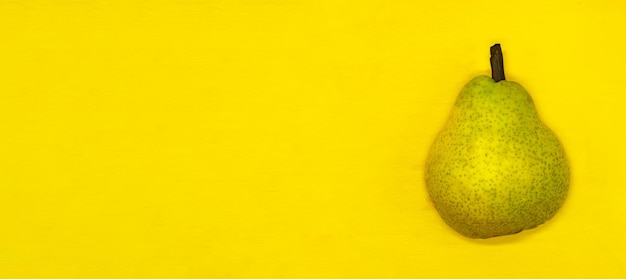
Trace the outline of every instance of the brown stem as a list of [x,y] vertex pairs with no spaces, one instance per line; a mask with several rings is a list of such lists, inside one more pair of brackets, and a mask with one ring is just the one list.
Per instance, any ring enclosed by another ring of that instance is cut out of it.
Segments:
[[492,78],[497,82],[505,79],[503,60],[503,57],[501,48],[500,44],[494,44],[490,49],[491,55],[490,59],[492,72]]

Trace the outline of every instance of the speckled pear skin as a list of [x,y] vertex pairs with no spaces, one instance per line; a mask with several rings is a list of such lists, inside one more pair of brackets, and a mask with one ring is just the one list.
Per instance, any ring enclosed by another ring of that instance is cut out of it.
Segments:
[[426,163],[425,180],[431,200],[444,221],[457,232],[471,238],[488,238],[512,234],[538,226],[553,217],[565,201],[569,185],[569,165],[563,148],[556,136],[539,118],[531,96],[520,84],[509,81],[496,82],[489,76],[479,76],[470,81],[461,91],[449,118],[432,145]]

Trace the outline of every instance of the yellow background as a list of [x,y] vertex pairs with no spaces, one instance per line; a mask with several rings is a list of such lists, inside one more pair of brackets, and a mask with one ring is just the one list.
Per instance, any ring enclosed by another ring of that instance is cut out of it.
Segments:
[[[0,278],[597,278],[624,278],[626,271],[626,152],[625,143],[626,5],[623,1],[441,1],[315,1],[267,0],[91,1],[87,0],[33,1],[0,1]],[[508,79],[522,83],[533,96],[543,120],[560,136],[572,163],[572,181],[569,199],[555,218],[539,228],[512,236],[483,240],[464,239],[445,225],[429,202],[423,181],[423,165],[427,151],[462,86],[475,75],[489,74],[489,46],[502,42]]]

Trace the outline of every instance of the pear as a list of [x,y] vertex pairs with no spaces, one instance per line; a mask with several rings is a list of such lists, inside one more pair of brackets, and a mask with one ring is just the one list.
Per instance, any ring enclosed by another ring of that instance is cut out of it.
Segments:
[[472,238],[488,238],[518,233],[523,230],[532,229],[552,218],[564,203],[568,192],[570,172],[568,160],[561,144],[554,133],[540,120],[531,96],[519,83],[505,80],[500,44],[491,47],[492,76],[477,76],[465,85],[458,97],[447,121],[432,145],[427,158],[425,170],[425,181],[431,201],[445,223],[464,236]]

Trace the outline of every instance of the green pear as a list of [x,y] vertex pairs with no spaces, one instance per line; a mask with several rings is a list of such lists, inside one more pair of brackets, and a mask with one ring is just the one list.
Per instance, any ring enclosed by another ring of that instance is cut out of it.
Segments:
[[540,120],[531,96],[519,83],[504,80],[502,56],[499,44],[492,46],[492,65],[493,77],[478,76],[465,85],[458,97],[447,121],[432,145],[427,158],[425,176],[427,190],[436,210],[447,224],[462,235],[472,238],[487,238],[517,233],[523,230],[534,228],[552,218],[565,201],[569,186],[569,165],[564,149],[554,133]]

